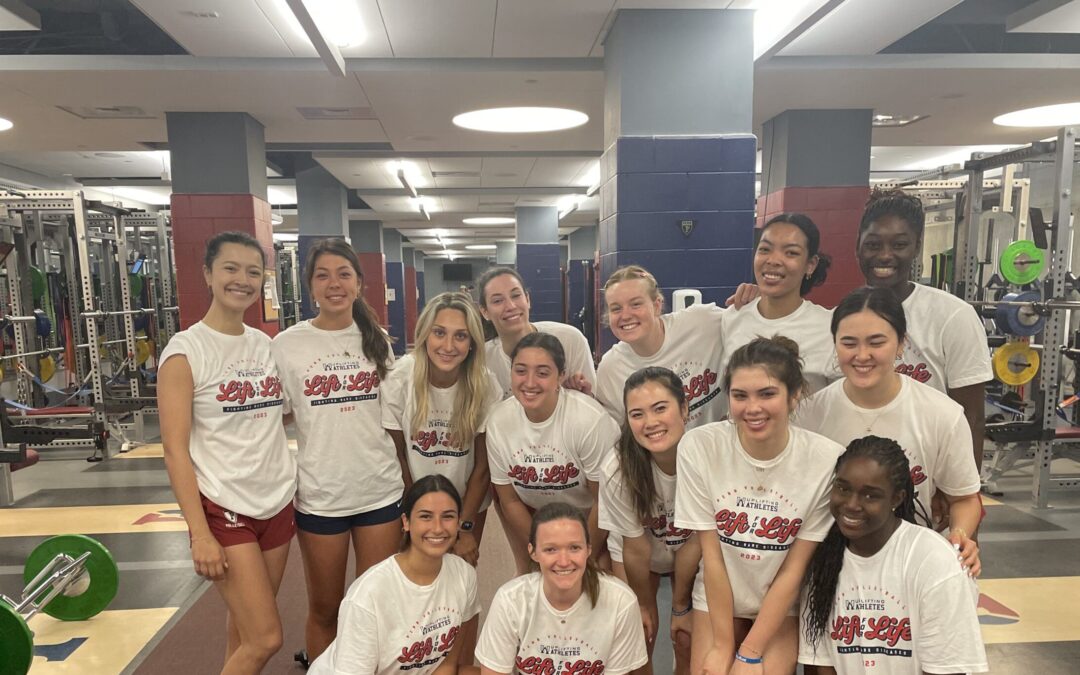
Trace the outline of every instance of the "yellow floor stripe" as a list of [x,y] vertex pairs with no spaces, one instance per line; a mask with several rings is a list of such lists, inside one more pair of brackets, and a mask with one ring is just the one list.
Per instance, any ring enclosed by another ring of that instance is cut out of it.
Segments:
[[999,506],[1003,503],[995,499],[984,494],[980,494],[981,499],[984,506]]
[[43,614],[33,617],[29,624],[34,633],[35,652],[46,654],[35,656],[29,675],[48,675],[54,673],[108,675],[120,673],[176,611],[175,607],[164,608],[105,611],[89,620],[80,622],[63,622]]
[[0,509],[0,537],[33,536],[47,536],[57,534],[134,533],[142,532],[187,531],[187,526],[180,514],[177,504],[156,504],[10,509]]
[[1069,641],[1080,641],[1080,577],[1042,577],[1035,578],[979,580],[979,588],[981,593],[979,612],[984,641],[988,644],[1003,643]]
[[[117,458],[125,459],[142,458],[159,458],[163,457],[163,447],[161,443],[149,443],[138,447],[125,453],[117,454]],[[290,451],[297,451],[297,441],[291,438],[288,442]]]

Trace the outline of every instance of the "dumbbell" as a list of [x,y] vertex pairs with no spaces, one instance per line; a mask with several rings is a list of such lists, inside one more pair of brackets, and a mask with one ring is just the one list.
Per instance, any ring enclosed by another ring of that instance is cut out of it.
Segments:
[[82,535],[60,535],[44,540],[28,557],[24,570],[24,587],[21,598],[17,601],[0,594],[0,664],[4,664],[4,672],[22,675],[28,672],[33,659],[33,635],[27,622],[40,611],[63,621],[77,621],[89,619],[104,610],[116,595],[119,579],[118,568],[110,552],[98,541]]

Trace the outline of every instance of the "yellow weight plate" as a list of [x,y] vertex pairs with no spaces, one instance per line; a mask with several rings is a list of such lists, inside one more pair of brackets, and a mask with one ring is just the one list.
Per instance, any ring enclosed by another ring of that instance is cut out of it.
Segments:
[[46,383],[50,381],[56,372],[56,361],[52,355],[47,355],[39,359],[39,371],[41,381]]
[[1039,354],[1025,342],[1010,342],[996,349],[992,358],[993,368],[996,378],[1008,386],[1020,386],[1026,384],[1032,380],[1038,372],[1040,361]]
[[146,339],[139,339],[136,344],[136,363],[140,366],[144,365],[151,355],[151,348]]

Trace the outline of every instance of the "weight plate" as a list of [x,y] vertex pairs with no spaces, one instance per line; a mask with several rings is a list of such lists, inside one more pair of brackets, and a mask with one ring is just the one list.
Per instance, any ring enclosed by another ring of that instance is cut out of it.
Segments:
[[39,368],[40,378],[42,382],[48,383],[56,373],[57,368],[55,358],[51,355],[47,355],[39,359]]
[[996,349],[992,358],[993,369],[996,377],[1005,384],[1011,386],[1020,386],[1028,383],[1034,378],[1038,371],[1040,360],[1038,353],[1025,342],[1010,342]]
[[29,269],[31,280],[32,297],[36,304],[45,296],[47,285],[45,274],[38,268],[31,266]]
[[119,579],[117,566],[109,551],[95,539],[81,535],[60,535],[48,539],[33,550],[27,560],[24,572],[24,582],[28,583],[57,555],[66,554],[73,559],[88,551],[92,552],[85,564],[85,572],[89,577],[89,585],[81,594],[69,596],[61,592],[42,611],[60,620],[71,621],[86,620],[104,610],[116,595]]
[[[1031,306],[999,305],[995,311],[994,320],[998,329],[1004,333],[1021,337],[1030,337],[1036,335],[1043,330],[1045,323],[1045,317],[1038,315]],[[1038,302],[1042,300],[1039,293],[1035,291],[1024,291],[1017,293],[1007,293],[1001,300],[1008,302]]]
[[145,365],[151,354],[151,348],[147,340],[138,340],[136,344],[136,364],[140,366]]
[[1011,243],[1004,249],[999,260],[999,269],[1003,277],[1012,284],[1025,285],[1034,281],[1039,277],[1045,266],[1045,253],[1030,240],[1020,240]]
[[135,298],[141,295],[144,287],[144,278],[141,274],[128,274],[130,297]]
[[3,668],[2,672],[17,675],[24,675],[29,671],[33,658],[33,636],[25,620],[12,607],[0,599],[0,664]]

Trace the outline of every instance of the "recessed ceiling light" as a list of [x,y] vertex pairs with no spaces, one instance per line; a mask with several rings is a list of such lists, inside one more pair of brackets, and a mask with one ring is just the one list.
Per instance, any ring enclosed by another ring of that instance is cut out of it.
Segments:
[[1080,102],[1067,103],[1036,107],[1012,112],[995,117],[993,123],[1000,126],[1021,127],[1040,127],[1063,126],[1080,124]]
[[494,244],[473,244],[471,245],[466,245],[464,249],[471,250],[494,250],[498,247]]
[[455,125],[467,129],[499,133],[531,133],[555,131],[577,127],[587,123],[589,116],[579,111],[561,108],[537,107],[509,107],[479,110],[463,113],[456,116],[452,120]]
[[0,118],[0,131],[5,131],[13,128],[14,124],[9,120],[4,118]]
[[462,222],[467,225],[477,225],[481,226],[494,225],[504,225],[513,224],[516,222],[515,218],[509,217],[472,217],[463,219]]

